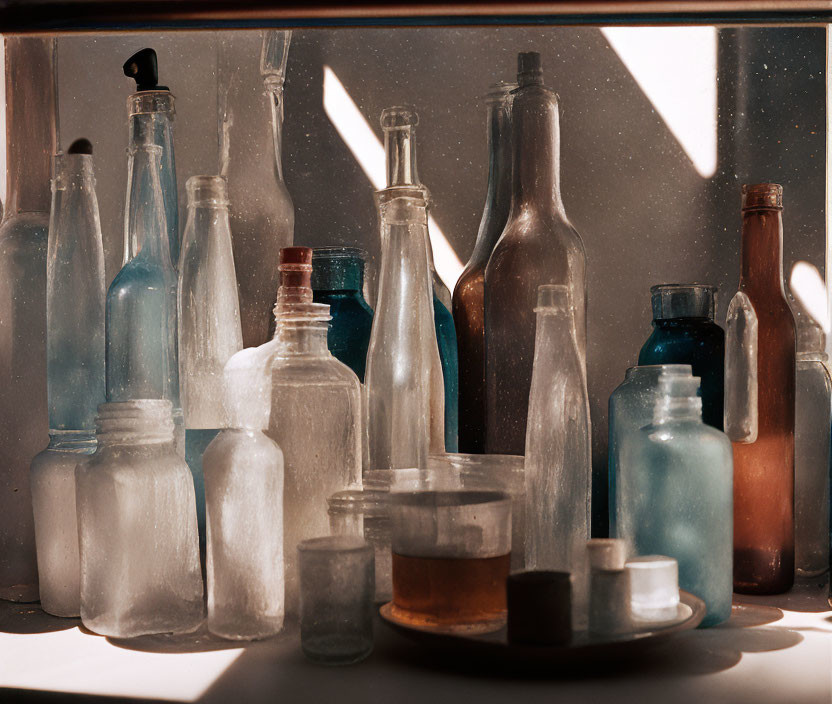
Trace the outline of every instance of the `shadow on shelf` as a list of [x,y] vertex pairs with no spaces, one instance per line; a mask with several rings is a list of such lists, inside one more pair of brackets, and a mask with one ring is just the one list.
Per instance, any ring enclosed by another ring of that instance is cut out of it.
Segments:
[[80,626],[80,618],[63,618],[50,615],[43,611],[39,603],[19,603],[0,601],[0,632],[27,635],[53,632],[71,629]]
[[250,644],[246,641],[234,641],[222,639],[211,634],[203,624],[198,630],[192,633],[175,635],[169,634],[158,634],[126,639],[108,637],[107,641],[114,646],[128,650],[155,653],[195,653],[244,648]]

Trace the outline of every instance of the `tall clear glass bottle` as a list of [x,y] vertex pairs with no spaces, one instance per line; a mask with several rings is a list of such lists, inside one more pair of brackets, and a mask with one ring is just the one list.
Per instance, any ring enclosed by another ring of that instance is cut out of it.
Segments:
[[4,40],[6,100],[6,149],[7,189],[3,219],[0,225],[0,373],[4,386],[0,399],[0,583],[0,598],[25,602],[38,600],[37,564],[28,467],[33,458],[48,442],[46,374],[46,274],[47,234],[50,204],[49,181],[50,158],[56,147],[55,40],[51,39],[7,36]]
[[510,127],[511,91],[517,86],[513,84],[499,83],[492,87],[486,98],[487,110],[487,138],[489,157],[489,170],[485,204],[473,252],[455,287],[453,297],[453,313],[457,337],[459,360],[459,448],[462,453],[485,453],[485,346],[484,291],[485,268],[496,243],[503,231],[507,220],[511,202],[511,138]]
[[702,400],[698,395],[699,379],[689,374],[672,373],[660,376],[653,423],[639,430],[627,447],[624,459],[629,471],[621,477],[619,496],[620,534],[631,544],[638,555],[665,555],[678,560],[680,587],[705,600],[707,613],[701,625],[710,627],[730,617],[732,597],[732,463],[731,444],[727,435],[702,422]]
[[275,309],[276,330],[271,367],[271,410],[268,434],[283,451],[285,464],[284,505],[284,542],[286,613],[296,615],[298,607],[297,546],[302,540],[328,534],[327,498],[337,491],[361,486],[362,458],[362,417],[361,386],[355,373],[331,354],[327,346],[329,308],[325,305],[313,303],[310,284],[312,251],[308,248],[292,247],[281,251],[281,287]]
[[220,172],[228,181],[229,197],[234,206],[231,215],[237,269],[247,274],[240,278],[240,304],[244,346],[248,347],[263,344],[269,340],[274,329],[272,311],[278,283],[277,265],[280,250],[293,244],[294,207],[284,180],[282,164],[282,147],[284,112],[284,87],[291,34],[291,30],[265,30],[255,39],[250,32],[238,33],[222,32],[219,41],[218,94],[218,127],[220,147]]
[[794,319],[784,293],[782,259],[782,187],[776,184],[743,185],[741,269],[739,293],[745,295],[757,313],[757,375],[758,425],[755,442],[734,442],[734,590],[741,593],[772,594],[787,591],[794,581],[795,383],[796,352]]
[[177,274],[171,262],[164,207],[159,178],[162,150],[157,145],[147,142],[133,149],[130,178],[131,190],[128,200],[127,239],[140,242],[139,253],[125,264],[110,284],[106,301],[106,372],[108,401],[127,401],[137,399],[165,399],[171,401],[173,407],[176,444],[184,456],[184,426],[180,401],[179,374],[177,348]]
[[568,285],[575,309],[578,346],[584,360],[586,347],[586,256],[582,240],[566,216],[560,192],[560,143],[558,98],[552,90],[544,86],[539,53],[529,52],[518,56],[518,88],[513,94],[511,117],[513,166],[511,208],[505,228],[488,262],[485,277],[486,381],[486,448],[489,453],[524,454],[535,339],[535,307],[538,287],[542,284]]
[[534,310],[537,316],[534,367],[529,402],[526,447],[526,533],[525,556],[527,569],[565,571],[573,575],[573,616],[577,625],[585,622],[587,587],[586,542],[590,536],[591,470],[590,419],[584,359],[577,342],[574,307],[569,286],[544,285],[539,287],[538,302]]
[[[123,66],[124,74],[136,81],[137,92],[130,95],[127,101],[129,138],[129,160],[137,147],[148,142],[157,145],[161,150],[159,178],[164,204],[165,221],[171,261],[175,269],[179,265],[180,245],[177,184],[173,135],[173,122],[175,114],[174,97],[168,87],[158,85],[158,68],[156,52],[151,48],[145,48],[130,57]],[[142,246],[138,233],[129,229],[128,222],[130,216],[132,187],[131,178],[134,171],[131,162],[128,166],[127,201],[125,212],[124,264],[134,257]]]
[[367,359],[366,381],[369,445],[369,470],[424,467],[429,453],[442,453],[445,448],[445,389],[435,328],[427,226],[427,189],[420,185],[415,175],[413,132],[416,116],[408,108],[390,108],[383,111],[381,121],[385,134],[387,157],[388,187],[376,193],[381,225],[382,257],[377,300]]
[[363,384],[373,317],[373,312],[363,296],[365,259],[366,253],[362,250],[351,247],[323,247],[313,249],[311,282],[314,302],[329,305],[332,319],[329,326],[328,347],[334,356],[352,369]]
[[92,148],[88,140],[76,140],[65,155],[57,156],[52,198],[57,211],[51,219],[47,263],[47,374],[50,444],[32,460],[30,478],[37,550],[41,606],[49,613],[60,616],[79,616],[79,567],[75,497],[75,466],[95,450],[95,418],[97,406],[105,399],[105,310],[104,256],[92,157]]
[[625,379],[612,393],[609,400],[609,433],[608,456],[609,485],[609,518],[610,536],[614,538],[621,537],[621,533],[632,533],[624,526],[619,525],[618,507],[619,503],[620,477],[633,471],[623,460],[626,444],[632,441],[638,430],[651,422],[653,418],[655,402],[658,396],[658,381],[661,374],[692,374],[690,365],[677,364],[638,366],[627,369]]
[[694,376],[700,377],[704,422],[719,430],[723,429],[725,347],[725,331],[714,322],[716,287],[698,284],[663,284],[650,287],[653,316],[653,331],[640,350],[638,362],[639,366],[670,364],[691,364]]
[[817,578],[829,571],[830,543],[830,432],[832,428],[832,383],[826,364],[828,357],[825,351],[825,336],[822,329],[799,304],[792,304],[797,326],[795,445],[795,563],[796,575],[803,578]]
[[210,632],[225,638],[240,640],[269,637],[282,630],[284,617],[283,499],[284,467],[282,451],[263,431],[268,428],[271,396],[261,356],[252,348],[236,355],[228,362],[225,372],[225,394],[229,425],[210,444],[204,454],[206,508],[208,529],[207,568],[208,611],[207,624]]
[[228,425],[223,401],[224,397],[223,371],[226,363],[242,346],[239,304],[230,230],[227,192],[225,178],[218,176],[193,176],[187,181],[188,213],[179,268],[178,301],[180,387],[185,426],[185,457],[194,478],[201,549],[205,546],[205,494],[202,465],[203,452],[220,430]]
[[101,404],[97,421],[97,450],[89,460],[76,468],[76,498],[80,563],[80,608],[83,625],[96,633],[121,639],[156,633],[183,633],[195,630],[202,623],[204,607],[193,484],[185,461],[174,452],[171,404],[167,400],[143,399]]

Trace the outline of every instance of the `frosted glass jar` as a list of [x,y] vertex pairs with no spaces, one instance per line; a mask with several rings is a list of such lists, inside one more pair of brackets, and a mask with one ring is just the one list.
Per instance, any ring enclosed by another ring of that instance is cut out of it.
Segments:
[[183,633],[195,630],[202,623],[204,607],[200,566],[194,488],[188,465],[174,450],[172,408],[169,400],[147,399],[101,404],[97,421],[98,448],[88,461],[76,468],[76,499],[80,560],[80,612],[84,626],[101,635],[124,638],[156,633]]

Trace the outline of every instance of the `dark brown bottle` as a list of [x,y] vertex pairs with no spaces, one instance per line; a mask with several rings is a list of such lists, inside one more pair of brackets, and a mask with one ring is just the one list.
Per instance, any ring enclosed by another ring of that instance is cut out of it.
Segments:
[[734,444],[734,590],[741,593],[772,594],[785,592],[793,585],[794,563],[794,438],[795,416],[795,323],[784,292],[782,264],[782,186],[775,184],[743,185],[742,202],[742,266],[739,290],[747,296],[755,310],[758,322],[757,374],[758,380],[758,429],[756,442]]
[[483,453],[485,449],[485,352],[484,289],[485,269],[494,247],[502,233],[507,220],[511,201],[511,154],[510,121],[511,92],[516,86],[512,84],[500,83],[493,86],[487,97],[488,115],[487,129],[489,156],[489,173],[485,205],[477,237],[472,254],[454,289],[453,300],[453,314],[456,331],[459,360],[459,451],[463,453]]
[[540,284],[567,285],[575,312],[576,338],[583,361],[586,353],[586,256],[582,239],[566,217],[560,191],[560,146],[558,101],[555,92],[543,85],[539,53],[528,52],[518,56],[518,88],[513,94],[511,113],[512,149],[512,193],[510,213],[505,228],[488,262],[485,277],[486,375],[486,448],[489,453],[523,455],[525,450],[526,426],[534,354],[537,293]]

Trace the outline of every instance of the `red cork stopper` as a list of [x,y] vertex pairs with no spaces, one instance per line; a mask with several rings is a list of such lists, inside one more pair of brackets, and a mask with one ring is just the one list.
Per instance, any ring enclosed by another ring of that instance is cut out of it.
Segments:
[[278,292],[278,303],[312,302],[311,276],[312,272],[312,249],[307,247],[289,247],[280,249],[279,265],[278,269],[280,274],[280,288]]

